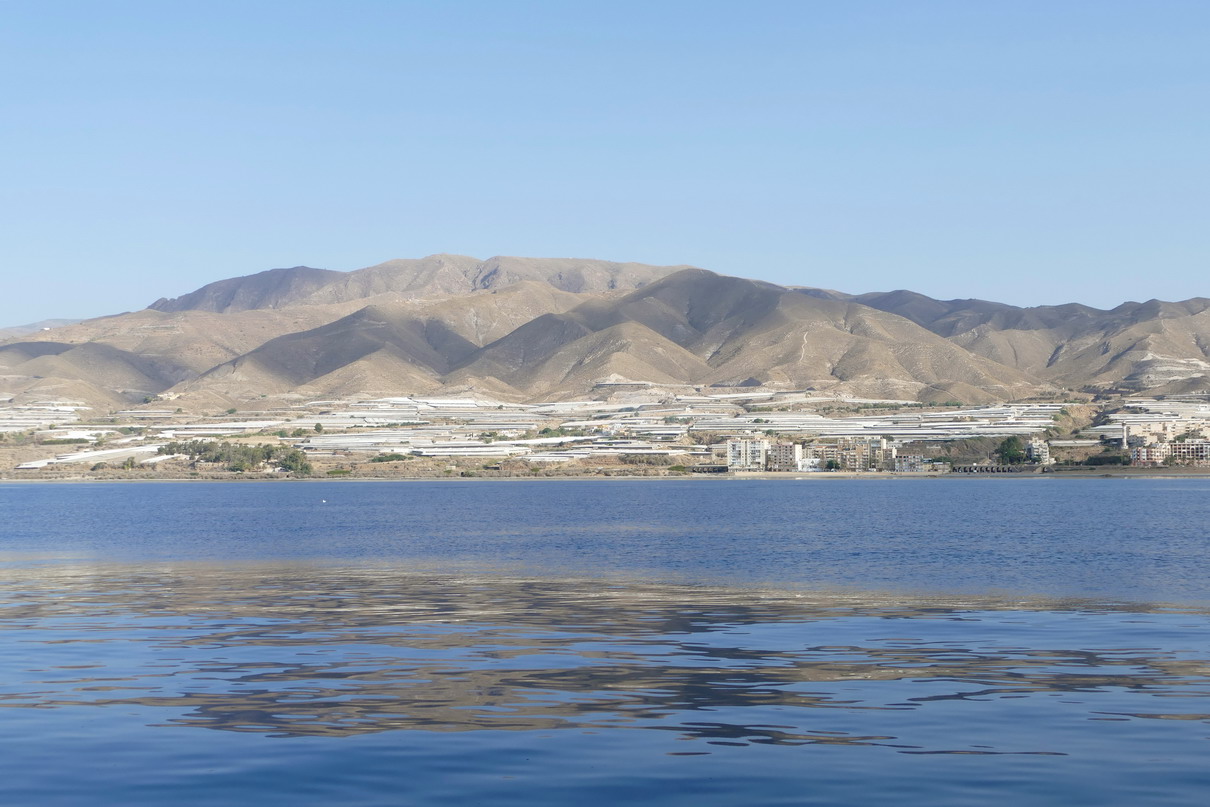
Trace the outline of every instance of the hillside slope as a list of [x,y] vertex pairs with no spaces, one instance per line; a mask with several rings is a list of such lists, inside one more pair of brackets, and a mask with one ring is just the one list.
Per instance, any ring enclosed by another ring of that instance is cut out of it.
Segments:
[[433,255],[418,259],[400,259],[349,272],[299,267],[271,270],[248,276],[219,281],[177,298],[156,300],[149,308],[166,312],[199,310],[223,313],[304,305],[340,303],[389,294],[412,300],[432,299],[485,290],[499,289],[525,281],[537,281],[571,293],[594,293],[637,288],[681,268],[581,259],[494,257],[484,261],[457,255]]
[[969,351],[1023,371],[1062,387],[1092,391],[1142,391],[1173,392],[1210,387],[1210,299],[1200,297],[1175,303],[1152,300],[1144,303],[1128,302],[1108,311],[1077,304],[1023,308],[977,300],[938,301],[915,293],[902,291],[857,295],[851,300],[908,318]]
[[1043,385],[1022,372],[969,353],[904,318],[850,302],[821,299],[767,283],[722,276],[700,269],[686,269],[613,301],[592,300],[560,316],[543,316],[473,354],[452,377],[490,375],[517,387],[554,395],[587,389],[602,376],[611,374],[655,383],[730,386],[754,382],[785,387],[833,388],[859,394],[932,399],[957,395],[966,399],[991,399],[1029,394]]
[[1075,391],[1098,392],[1184,392],[1210,388],[1210,299],[1125,304],[1107,311],[1076,304],[1023,308],[983,300],[937,300],[906,290],[856,295],[724,276],[700,269],[578,260],[437,255],[343,272],[296,267],[218,281],[172,300],[161,299],[149,309],[28,333],[0,343],[0,394],[18,401],[50,398],[80,400],[105,408],[166,394],[186,408],[274,400],[464,390],[521,400],[609,393],[600,383],[625,381],[683,388],[754,386],[825,391],[865,397],[980,402]]

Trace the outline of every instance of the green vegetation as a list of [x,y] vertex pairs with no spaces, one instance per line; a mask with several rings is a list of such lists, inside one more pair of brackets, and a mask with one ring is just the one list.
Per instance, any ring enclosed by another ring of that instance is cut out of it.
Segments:
[[223,464],[227,470],[235,472],[253,471],[265,467],[279,467],[296,476],[309,476],[313,470],[302,451],[286,446],[267,444],[233,444],[225,442],[220,443],[198,440],[172,442],[161,447],[158,452],[163,455],[185,454],[194,462]]
[[1090,457],[1083,463],[1092,466],[1119,465],[1130,465],[1130,457],[1118,453],[1103,453],[1103,454]]
[[324,430],[322,423],[316,423],[314,426],[314,431],[317,433],[322,433]]
[[540,437],[584,436],[586,433],[583,429],[569,428],[551,428],[547,427],[540,430],[537,434]]
[[226,410],[226,414],[231,415],[236,414],[237,410],[236,408],[229,408]]
[[398,453],[384,453],[371,458],[371,462],[379,463],[388,462],[395,462],[409,460],[410,456]]
[[955,465],[965,465],[985,461],[997,451],[1000,441],[993,437],[971,437],[948,441],[916,441],[901,448],[900,453],[930,455],[939,460]]
[[618,455],[619,462],[626,465],[631,465],[660,466],[667,467],[672,465],[676,462],[670,455],[656,454],[627,453]]
[[[1096,466],[1124,466],[1132,464],[1129,455],[1115,448],[1107,447],[1100,454],[1089,456],[1083,459],[1068,459],[1060,460],[1058,464],[1067,467]],[[1165,460],[1164,465],[1170,465],[1173,458],[1169,457]]]
[[1020,437],[1014,435],[1004,439],[999,445],[995,452],[999,458],[1001,463],[1008,465],[1014,465],[1023,463],[1026,457],[1024,446]]
[[345,476],[351,473],[351,469],[341,468],[334,468],[336,469],[331,469],[326,472],[326,476]]
[[61,445],[82,444],[86,444],[90,442],[87,438],[59,438],[57,439],[44,439],[40,441],[42,445]]

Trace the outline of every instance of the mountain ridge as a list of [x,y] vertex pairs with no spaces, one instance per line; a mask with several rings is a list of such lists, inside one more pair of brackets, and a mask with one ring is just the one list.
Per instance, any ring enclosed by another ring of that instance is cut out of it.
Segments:
[[483,261],[467,256],[438,254],[418,259],[396,259],[361,269],[345,272],[301,266],[268,270],[251,275],[217,281],[174,299],[161,298],[147,307],[166,312],[201,310],[224,313],[261,308],[279,308],[291,305],[341,302],[382,294],[397,294],[410,299],[424,299],[500,288],[527,280],[537,280],[571,293],[594,293],[636,287],[684,267],[662,267],[586,259],[492,257]]
[[485,260],[446,254],[390,261],[350,272],[296,266],[221,280],[139,311],[18,335],[0,343],[0,391],[17,401],[64,391],[109,406],[162,396],[197,405],[312,395],[343,396],[477,388],[521,399],[592,395],[601,379],[624,379],[672,388],[760,385],[876,397],[979,402],[1078,392],[1092,394],[1120,391],[1180,392],[1210,387],[1210,299],[1127,302],[1106,311],[1081,304],[1023,307],[976,299],[937,300],[905,289],[857,294],[726,276],[695,267],[649,265],[581,259],[493,257]]

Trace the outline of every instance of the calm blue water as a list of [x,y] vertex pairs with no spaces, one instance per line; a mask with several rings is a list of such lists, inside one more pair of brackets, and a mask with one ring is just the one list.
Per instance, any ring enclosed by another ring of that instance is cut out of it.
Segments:
[[1210,480],[999,480],[321,483],[0,485],[0,803],[7,805],[612,804],[907,804],[1202,805],[1210,783]]

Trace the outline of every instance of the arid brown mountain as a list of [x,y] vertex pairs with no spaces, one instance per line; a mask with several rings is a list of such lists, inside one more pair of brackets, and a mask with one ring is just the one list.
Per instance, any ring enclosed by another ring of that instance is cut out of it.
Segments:
[[52,319],[16,326],[0,327],[0,341],[6,340],[25,335],[77,323],[79,319]]
[[466,390],[522,400],[605,393],[599,382],[641,382],[676,389],[759,385],[901,399],[982,401],[1009,400],[1070,390],[1182,392],[1210,388],[1210,299],[1125,304],[1107,312],[1078,304],[1024,308],[977,300],[939,301],[908,291],[856,295],[721,276],[706,270],[568,259],[474,258],[440,255],[343,272],[297,267],[220,281],[173,300],[160,300],[149,309],[26,334],[0,343],[0,393],[22,399],[72,398],[103,406],[122,406],[163,395],[188,408],[288,399]]
[[1042,380],[1072,389],[1183,392],[1210,387],[1210,298],[1196,298],[1174,303],[1153,300],[1143,303],[1129,302],[1107,311],[1076,304],[1022,308],[978,300],[937,301],[912,292],[900,291],[887,293],[856,295],[851,300],[908,318],[974,353],[1025,371]]
[[659,267],[637,264],[575,259],[546,259],[494,257],[484,261],[457,255],[434,255],[414,260],[395,260],[352,272],[342,272],[304,267],[271,270],[249,276],[219,281],[176,299],[160,299],[149,307],[164,312],[200,310],[224,313],[254,309],[281,308],[295,305],[341,303],[390,293],[408,299],[432,299],[484,290],[498,289],[523,281],[540,281],[566,292],[587,293],[634,289],[684,267]]
[[[858,304],[813,298],[772,284],[723,276],[688,268],[615,299],[592,296],[574,307],[556,305],[492,340],[458,326],[463,317],[450,316],[489,296],[467,297],[443,311],[399,305],[371,305],[322,327],[279,337],[176,388],[183,394],[205,389],[240,398],[299,390],[318,395],[385,393],[402,388],[427,391],[452,385],[526,397],[551,397],[588,391],[601,379],[622,379],[674,386],[727,386],[758,383],[789,387],[841,388],[851,393],[871,396],[987,400],[1019,397],[1036,392],[1040,385],[1026,374],[970,354],[912,322]],[[500,292],[499,310],[514,310],[507,297],[533,298],[539,289],[518,287]]]
[[51,341],[27,341],[0,344],[0,392],[24,394],[37,399],[72,399],[96,405],[124,404],[141,399],[151,391],[166,389],[191,375],[188,369],[170,359],[135,354],[98,341],[74,344]]
[[701,269],[686,269],[613,301],[590,301],[562,315],[547,314],[482,349],[457,369],[451,378],[494,377],[516,388],[554,395],[565,389],[585,389],[595,380],[610,375],[665,384],[736,386],[754,381],[786,388],[843,388],[846,392],[877,397],[1000,399],[1032,394],[1039,385],[1026,374],[970,354],[909,321],[858,304],[818,299],[768,283],[721,276]]
[[[229,357],[193,382],[180,385],[173,394],[193,395],[203,390],[239,400],[262,394],[283,394],[289,391],[327,396],[398,393],[400,388],[430,391],[444,386],[440,375],[467,354],[544,314],[568,310],[583,302],[586,296],[560,291],[542,282],[522,281],[500,289],[425,301],[411,301],[385,294],[369,298],[370,304],[314,328],[284,333],[241,355]],[[318,310],[316,306],[302,306],[277,312]],[[523,397],[517,390],[505,389],[506,394]],[[186,312],[176,317],[195,317],[198,312]],[[252,316],[256,312],[244,312],[234,316]]]

